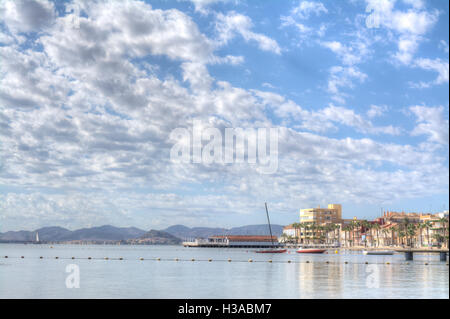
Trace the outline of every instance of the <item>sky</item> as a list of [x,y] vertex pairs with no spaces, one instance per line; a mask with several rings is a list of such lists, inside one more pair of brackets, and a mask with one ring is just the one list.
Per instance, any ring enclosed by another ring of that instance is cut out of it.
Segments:
[[[285,225],[298,221],[299,209],[338,203],[343,204],[343,218],[375,218],[384,210],[415,212],[438,212],[449,209],[449,3],[442,0],[252,1],[216,0],[140,1],[97,1],[1,0],[0,5],[0,232],[57,225],[71,229],[103,225],[134,226],[144,229],[163,229],[171,225],[226,227],[266,223],[264,202],[268,203],[272,223]],[[224,128],[278,128],[277,170],[272,174],[261,174],[257,165],[250,163],[182,163],[173,161],[169,155],[175,142],[171,133],[178,128],[192,129],[194,119],[223,133]]]

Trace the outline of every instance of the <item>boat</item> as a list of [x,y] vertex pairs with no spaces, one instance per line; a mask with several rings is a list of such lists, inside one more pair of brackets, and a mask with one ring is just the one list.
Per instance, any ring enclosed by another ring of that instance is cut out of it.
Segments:
[[325,249],[321,249],[310,248],[306,249],[300,249],[295,252],[300,253],[313,253],[318,254],[323,253],[327,250]]
[[394,251],[388,250],[364,250],[363,253],[365,255],[393,255],[394,253]]
[[[280,253],[285,253],[288,251],[285,249],[280,249],[273,247],[275,248],[266,250],[259,250],[255,252],[258,253],[267,253],[271,254]],[[267,203],[265,203],[265,208],[268,222],[269,230],[271,238],[271,242],[272,246],[274,246],[273,239],[273,238],[270,221],[267,205]]]
[[256,253],[285,253],[288,251],[285,249],[275,249],[273,250],[266,250],[256,251]]

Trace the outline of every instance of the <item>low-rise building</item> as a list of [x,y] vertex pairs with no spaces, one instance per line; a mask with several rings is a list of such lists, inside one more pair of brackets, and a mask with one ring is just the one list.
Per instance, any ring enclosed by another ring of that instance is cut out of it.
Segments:
[[300,229],[293,226],[293,224],[286,226],[283,229],[283,233],[281,237],[281,241],[286,242],[297,242],[300,235]]
[[278,246],[278,238],[275,236],[267,236],[245,235],[224,235],[222,236],[212,236],[206,239],[197,239],[190,241],[183,242],[183,245],[187,247],[226,247],[230,248],[249,247],[257,248],[262,247],[267,247]]

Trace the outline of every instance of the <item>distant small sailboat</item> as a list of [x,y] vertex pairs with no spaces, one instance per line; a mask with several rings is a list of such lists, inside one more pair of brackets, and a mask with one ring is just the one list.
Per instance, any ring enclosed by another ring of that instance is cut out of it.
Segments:
[[394,253],[394,251],[388,250],[366,250],[362,252],[364,253],[362,254],[367,255],[393,255]]
[[306,249],[300,249],[295,252],[300,253],[313,253],[318,254],[323,253],[327,250],[325,249],[318,249],[312,248],[308,248]]
[[[279,249],[274,247],[274,249],[256,251],[256,253],[272,253],[270,254],[279,253],[286,253],[287,250],[285,249]],[[267,216],[269,228],[271,238],[271,242],[272,246],[274,246],[272,233],[270,221],[267,205],[267,203],[265,203],[266,214]]]
[[39,237],[39,235],[37,231],[36,233],[35,242],[38,243],[40,242]]

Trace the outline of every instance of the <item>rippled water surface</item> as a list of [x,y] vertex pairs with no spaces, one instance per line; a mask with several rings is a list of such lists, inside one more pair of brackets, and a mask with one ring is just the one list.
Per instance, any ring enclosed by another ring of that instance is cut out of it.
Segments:
[[[332,250],[327,254],[318,255],[296,254],[293,250],[287,254],[257,254],[251,249],[187,248],[176,246],[136,246],[80,245],[40,245],[0,244],[0,298],[449,298],[449,269],[445,262],[439,262],[439,254],[415,254],[413,262],[406,264],[402,253],[391,256],[364,256],[361,252],[341,251],[337,254]],[[66,267],[71,264],[77,265],[79,270],[80,288],[66,288],[66,279],[71,273],[66,272]]]

